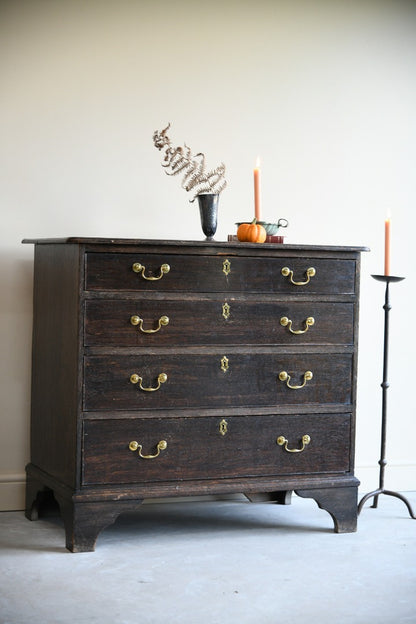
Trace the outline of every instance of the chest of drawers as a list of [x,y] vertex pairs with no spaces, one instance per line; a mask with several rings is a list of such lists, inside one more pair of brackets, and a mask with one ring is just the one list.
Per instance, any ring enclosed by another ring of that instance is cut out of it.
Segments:
[[32,367],[31,461],[27,468],[27,518],[37,519],[40,506],[51,492],[59,504],[65,527],[67,548],[74,552],[94,550],[97,534],[123,511],[135,510],[147,498],[243,492],[250,500],[266,499],[280,503],[289,503],[291,491],[314,500],[332,515],[337,533],[356,530],[358,481],[354,476],[354,454],[360,248],[228,243],[72,238],[68,239],[23,241],[35,244],[33,352]]

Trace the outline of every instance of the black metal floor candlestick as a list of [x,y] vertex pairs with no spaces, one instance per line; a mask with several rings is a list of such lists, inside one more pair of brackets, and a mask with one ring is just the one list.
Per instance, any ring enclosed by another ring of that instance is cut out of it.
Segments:
[[379,462],[380,469],[379,474],[379,488],[365,495],[361,500],[358,506],[358,514],[360,513],[366,501],[373,497],[374,501],[372,507],[377,508],[379,495],[383,494],[396,497],[403,501],[407,507],[411,518],[416,519],[416,516],[408,500],[402,494],[392,491],[384,489],[384,474],[387,463],[385,458],[386,450],[386,433],[387,411],[387,392],[389,385],[387,378],[388,374],[388,355],[389,333],[389,314],[391,307],[389,293],[389,287],[390,283],[401,281],[406,278],[401,277],[380,275],[372,275],[373,278],[386,284],[384,309],[385,313],[384,318],[384,346],[383,369],[382,396],[382,415],[381,438],[381,454]]

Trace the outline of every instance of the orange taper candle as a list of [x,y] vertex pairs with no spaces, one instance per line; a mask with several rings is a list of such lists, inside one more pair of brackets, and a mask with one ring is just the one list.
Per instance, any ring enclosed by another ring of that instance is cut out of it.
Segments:
[[385,221],[385,248],[384,271],[384,275],[389,276],[390,274],[390,248],[391,226],[391,222],[389,217]]
[[257,158],[256,165],[254,169],[254,193],[255,213],[255,217],[257,222],[261,221],[261,174],[259,158]]

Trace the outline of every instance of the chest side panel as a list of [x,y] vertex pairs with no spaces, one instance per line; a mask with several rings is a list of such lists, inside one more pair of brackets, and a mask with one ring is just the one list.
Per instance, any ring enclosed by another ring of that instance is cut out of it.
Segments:
[[75,486],[77,478],[77,465],[79,457],[77,442],[77,427],[80,402],[80,358],[79,348],[80,298],[80,259],[78,245],[40,245],[35,248],[34,309],[32,364],[32,397],[31,462],[67,485]]

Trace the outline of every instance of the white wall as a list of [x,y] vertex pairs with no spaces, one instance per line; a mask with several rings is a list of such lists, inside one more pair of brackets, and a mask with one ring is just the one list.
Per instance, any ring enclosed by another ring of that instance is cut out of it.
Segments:
[[403,490],[416,488],[416,423],[413,393],[415,334],[415,261],[410,259],[415,230],[416,94],[416,3],[371,1],[215,0],[205,3],[192,0],[3,1],[0,5],[0,178],[1,182],[0,315],[1,359],[0,396],[0,509],[18,509],[23,507],[24,467],[29,458],[29,428],[32,273],[33,248],[20,245],[23,237],[92,236],[202,240],[197,207],[189,202],[178,178],[167,178],[160,165],[161,155],[152,145],[152,132],[172,121],[171,136],[177,146],[185,142],[195,151],[204,151],[210,168],[225,161],[229,185],[221,197],[217,240],[225,240],[237,221],[251,218],[253,211],[252,171],[257,154],[262,158],[264,216],[271,221],[283,216],[289,220],[288,243],[366,245],[373,250],[363,258],[356,472],[364,492],[377,486],[381,403],[383,287],[369,276],[383,271],[383,225],[388,210],[392,217],[392,274],[405,275],[407,280],[392,287],[387,487]]

